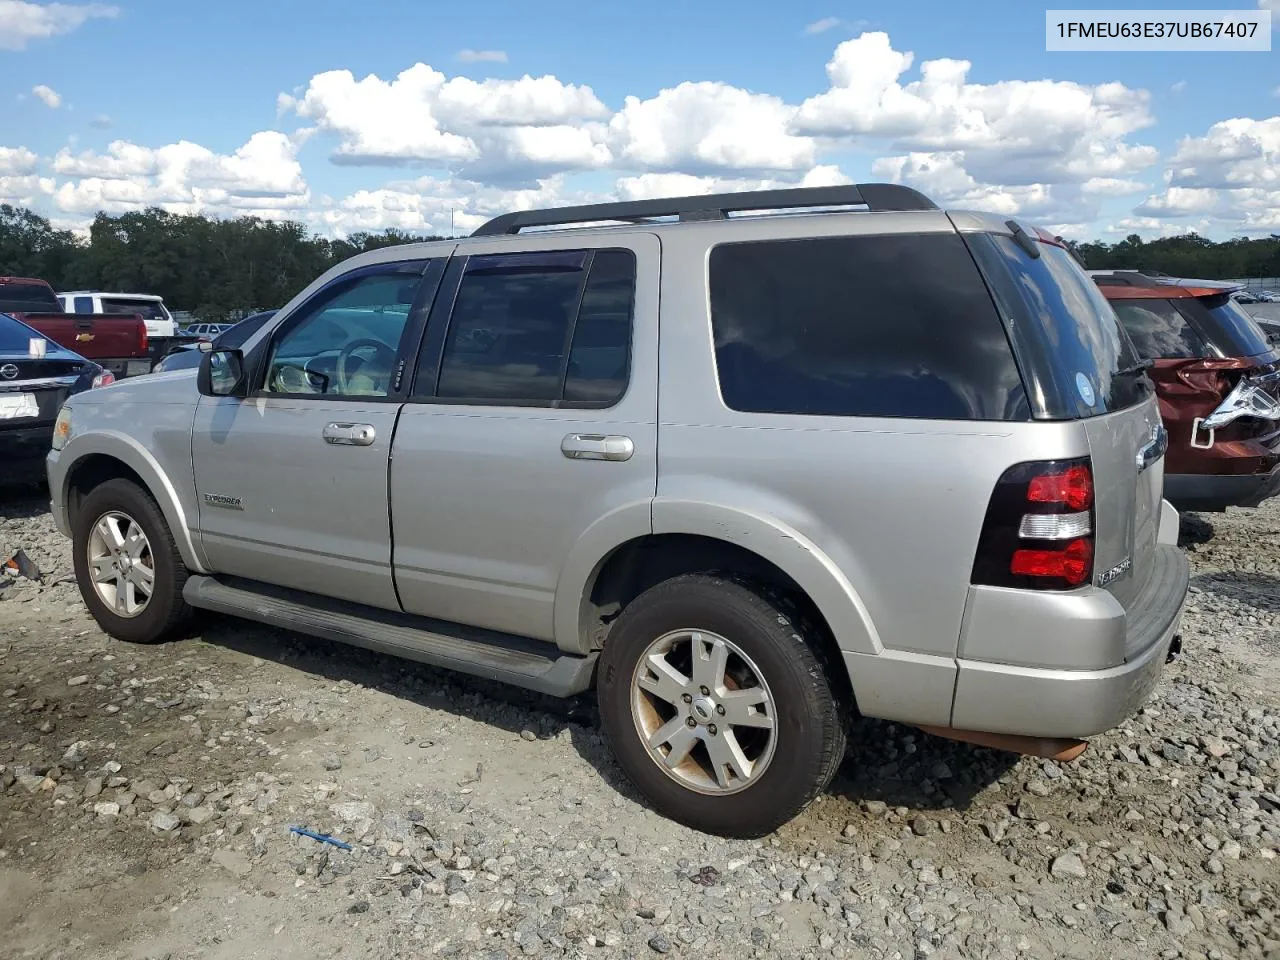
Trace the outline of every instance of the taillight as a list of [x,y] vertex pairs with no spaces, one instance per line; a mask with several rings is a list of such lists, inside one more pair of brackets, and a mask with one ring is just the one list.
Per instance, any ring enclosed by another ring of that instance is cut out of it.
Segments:
[[148,334],[145,322],[139,324],[139,350],[144,354],[148,352],[149,346]]
[[104,387],[113,384],[115,380],[114,374],[107,370],[103,370],[95,376],[90,387],[95,388]]
[[1017,464],[1004,472],[993,491],[979,539],[972,575],[972,583],[1032,589],[1073,589],[1091,581],[1094,555],[1094,483],[1089,458]]

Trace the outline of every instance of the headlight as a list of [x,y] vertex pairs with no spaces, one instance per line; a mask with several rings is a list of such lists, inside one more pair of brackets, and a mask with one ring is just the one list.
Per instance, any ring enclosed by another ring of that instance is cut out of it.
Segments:
[[72,427],[72,408],[65,403],[60,410],[54,425],[52,444],[53,450],[61,450],[71,437]]

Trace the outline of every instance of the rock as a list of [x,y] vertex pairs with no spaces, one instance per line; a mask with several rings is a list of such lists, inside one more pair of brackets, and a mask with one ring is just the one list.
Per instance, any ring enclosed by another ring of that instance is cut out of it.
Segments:
[[195,825],[202,825],[217,817],[217,811],[208,806],[198,806],[187,811],[186,818],[189,822]]
[[648,940],[647,944],[651,950],[659,954],[668,954],[672,949],[672,945],[665,935],[660,934],[656,934]]
[[346,911],[350,914],[362,914],[368,912],[370,906],[368,901],[361,900],[350,905]]
[[912,832],[919,837],[924,837],[933,832],[934,824],[928,818],[922,817],[917,817],[912,820],[911,825]]
[[161,833],[171,833],[177,830],[181,825],[181,820],[176,816],[168,812],[160,811],[151,816],[149,823],[152,830]]
[[322,758],[322,767],[327,771],[336,771],[342,769],[342,763],[340,758],[334,754],[329,754]]
[[1066,853],[1054,858],[1050,865],[1050,873],[1055,877],[1084,879],[1087,875],[1087,871],[1080,857],[1071,853]]
[[888,806],[884,801],[874,800],[868,800],[863,802],[863,807],[868,814],[874,817],[884,816],[887,812]]
[[78,675],[67,680],[67,685],[73,687],[81,686],[88,683],[89,679],[88,675]]
[[242,852],[227,849],[219,849],[212,855],[212,862],[239,878],[247,877],[252,869],[250,862]]
[[1169,933],[1176,937],[1187,937],[1196,931],[1194,925],[1184,912],[1176,909],[1168,909],[1160,917]]
[[103,790],[103,777],[91,777],[85,780],[84,795],[86,799],[92,799],[100,795]]
[[95,814],[100,817],[111,817],[118,816],[120,812],[120,805],[115,802],[101,802],[94,805],[93,809]]
[[537,735],[532,730],[526,729],[521,729],[520,735],[523,740],[531,742],[537,740]]
[[375,808],[373,804],[365,801],[348,801],[330,805],[329,809],[338,819],[345,823],[351,823],[362,820],[369,820],[374,816]]

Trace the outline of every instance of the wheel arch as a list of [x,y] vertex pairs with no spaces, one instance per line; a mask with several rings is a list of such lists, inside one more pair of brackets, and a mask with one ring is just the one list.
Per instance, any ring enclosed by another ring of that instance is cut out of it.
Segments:
[[85,496],[94,488],[111,479],[127,479],[139,485],[157,504],[169,527],[184,564],[192,572],[209,572],[194,542],[189,524],[191,511],[184,507],[175,486],[151,453],[131,438],[120,434],[95,434],[73,439],[62,452],[60,461],[69,464],[63,469],[59,491],[53,491],[64,503],[69,527],[74,530],[75,518]]

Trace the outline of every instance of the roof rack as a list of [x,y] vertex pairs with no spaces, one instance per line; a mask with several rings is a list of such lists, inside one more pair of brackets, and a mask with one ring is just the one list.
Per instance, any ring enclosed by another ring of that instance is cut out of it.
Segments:
[[612,221],[639,223],[666,217],[676,217],[680,222],[724,220],[733,212],[852,206],[864,206],[873,212],[937,210],[937,206],[927,197],[912,188],[896,184],[870,183],[865,184],[807,188],[795,188],[585,205],[507,213],[489,220],[474,231],[472,237],[514,235],[526,228]]

